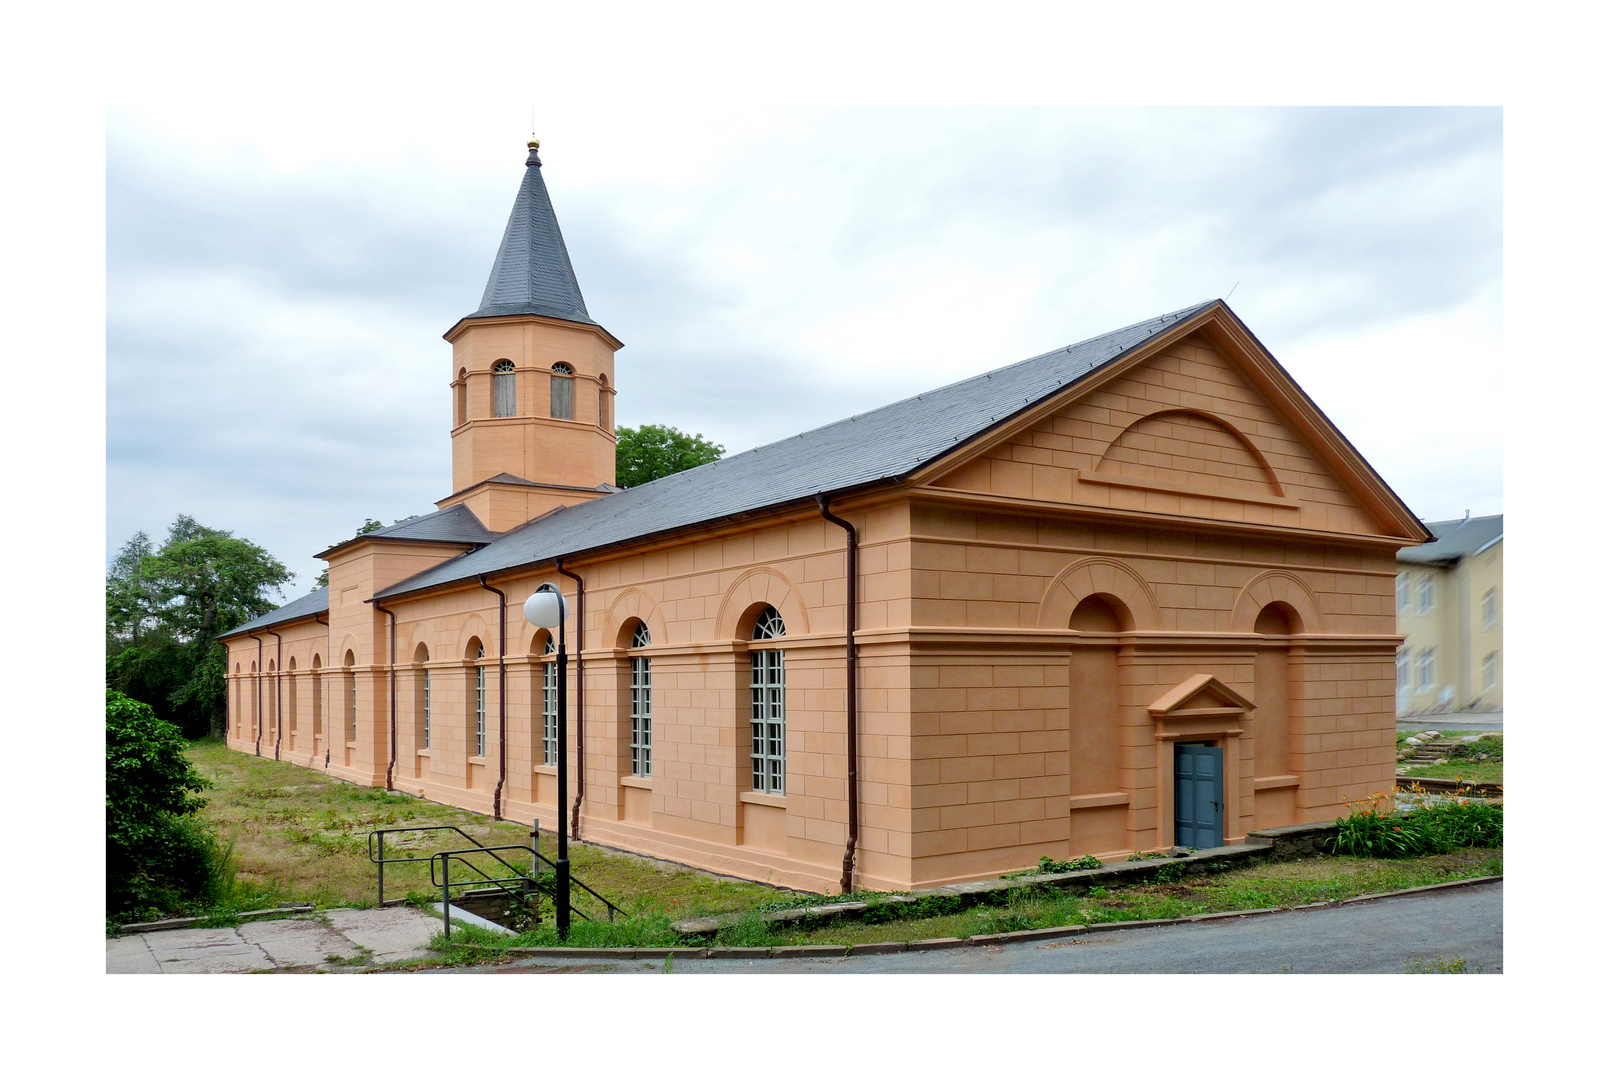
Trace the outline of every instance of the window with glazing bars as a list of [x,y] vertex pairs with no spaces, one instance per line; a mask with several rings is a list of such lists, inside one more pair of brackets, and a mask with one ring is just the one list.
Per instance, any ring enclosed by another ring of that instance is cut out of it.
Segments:
[[[630,661],[630,671],[631,775],[639,777],[651,777],[652,710],[651,659],[645,656],[633,656]],[[641,649],[651,644],[651,638],[646,626],[640,622],[633,634],[631,649]]]
[[[774,649],[756,649],[751,651],[751,758],[753,789],[759,792],[785,794],[785,684],[784,651]],[[783,622],[774,608],[767,607],[756,621],[752,639],[758,642],[782,637],[785,633]]]
[[427,669],[423,675],[423,748],[429,750],[431,746],[431,672]]
[[551,381],[550,417],[568,420],[573,419],[574,407],[574,370],[569,364],[560,363],[553,365]]
[[[486,752],[485,739],[485,724],[486,712],[485,707],[486,691],[485,666],[476,666],[476,756],[484,757]],[[477,652],[477,661],[485,657],[484,647],[478,647]]]
[[[550,661],[543,665],[542,702],[543,731],[542,740],[542,764],[547,765],[557,765],[558,718],[557,713],[557,662]],[[554,652],[553,640],[549,638],[546,651],[549,655]]]
[[505,359],[497,362],[493,367],[493,417],[513,417],[515,413],[515,366],[513,362]]

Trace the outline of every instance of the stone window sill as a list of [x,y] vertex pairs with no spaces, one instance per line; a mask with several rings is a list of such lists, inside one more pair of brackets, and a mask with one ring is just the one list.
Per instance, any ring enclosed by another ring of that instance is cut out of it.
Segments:
[[775,807],[781,809],[786,809],[786,796],[775,794],[752,791],[743,791],[738,794],[739,802]]
[[624,786],[638,788],[647,790],[651,790],[653,786],[652,778],[648,776],[634,776],[629,775],[620,777],[620,783]]

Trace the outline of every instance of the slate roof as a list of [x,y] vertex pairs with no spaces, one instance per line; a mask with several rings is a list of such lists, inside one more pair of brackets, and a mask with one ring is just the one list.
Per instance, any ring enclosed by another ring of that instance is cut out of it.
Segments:
[[225,637],[262,629],[284,623],[325,613],[329,610],[329,590],[326,585],[277,609],[233,629],[220,636]]
[[1222,301],[1208,301],[788,438],[602,498],[552,511],[506,534],[486,546],[433,567],[377,593],[377,599],[404,594],[705,523],[753,511],[807,500],[817,495],[898,480],[1139,347],[1172,326],[1199,314]]
[[478,309],[465,318],[531,314],[598,326],[587,312],[541,172],[541,162],[534,144],[530,149],[523,178]]
[[321,558],[359,539],[368,538],[382,538],[460,543],[483,545],[491,542],[499,536],[485,527],[467,506],[459,505],[410,518],[396,524],[344,540],[316,556]]
[[1397,561],[1418,564],[1451,566],[1463,558],[1484,550],[1503,537],[1503,515],[1424,523],[1436,539],[1422,546],[1399,549]]

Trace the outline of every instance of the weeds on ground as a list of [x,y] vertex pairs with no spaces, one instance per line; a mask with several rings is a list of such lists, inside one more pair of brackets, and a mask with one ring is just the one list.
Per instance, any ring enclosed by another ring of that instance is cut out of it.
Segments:
[[1491,802],[1451,799],[1419,807],[1404,814],[1382,814],[1379,805],[1389,797],[1376,792],[1365,801],[1345,803],[1352,813],[1338,820],[1338,833],[1332,844],[1333,850],[1340,854],[1379,858],[1397,858],[1428,854],[1440,854],[1464,847],[1501,847],[1503,840],[1503,807],[1500,801]]
[[1439,954],[1428,958],[1413,958],[1405,965],[1404,972],[1410,974],[1476,974],[1484,972],[1480,966],[1471,966],[1465,957],[1446,957]]
[[1047,873],[1060,873],[1091,869],[1100,869],[1104,864],[1094,855],[1087,855],[1075,860],[1054,860],[1047,856],[1041,856],[1036,868],[999,875],[1003,879],[1017,879]]

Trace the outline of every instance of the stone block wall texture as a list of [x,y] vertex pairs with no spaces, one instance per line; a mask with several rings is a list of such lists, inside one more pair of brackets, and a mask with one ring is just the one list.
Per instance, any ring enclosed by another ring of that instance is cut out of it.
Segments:
[[[1255,829],[1329,819],[1394,779],[1395,548],[1401,543],[1258,389],[1241,360],[1201,337],[1186,338],[906,485],[833,503],[861,532],[859,707],[860,830],[854,887],[892,889],[985,878],[1054,858],[1162,849],[1173,845],[1172,753],[1176,741],[1207,741],[1224,748],[1227,843]],[[565,565],[585,578],[585,627],[570,626],[571,780],[584,779],[583,838],[725,873],[821,892],[836,892],[847,835],[844,533],[810,509],[781,510],[674,540],[618,548]],[[493,582],[509,596],[502,757],[497,744],[498,636],[496,596],[472,584],[396,601],[397,787],[428,799],[487,812],[503,766],[502,814],[552,827],[570,815],[558,802],[554,767],[541,763],[542,633],[524,624],[518,605],[545,580],[577,601],[571,580],[535,569]],[[389,623],[365,598],[457,549],[358,544],[332,561],[330,620],[278,627],[296,664],[297,762],[326,769],[309,725],[316,700],[327,732],[341,733],[346,654],[351,652],[359,737],[326,737],[330,773],[364,784],[384,783],[389,753]],[[787,794],[752,792],[749,755],[750,630],[767,604],[783,617],[786,679]],[[653,690],[653,775],[630,776],[628,671],[632,654],[650,658]],[[256,641],[230,639],[231,746],[253,752],[252,709],[267,676],[252,674]],[[486,670],[488,754],[473,754],[476,670]],[[432,747],[419,745],[423,672],[431,672]],[[1176,688],[1208,675],[1199,700],[1173,701]],[[639,621],[652,639],[640,653],[628,648]]]

